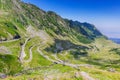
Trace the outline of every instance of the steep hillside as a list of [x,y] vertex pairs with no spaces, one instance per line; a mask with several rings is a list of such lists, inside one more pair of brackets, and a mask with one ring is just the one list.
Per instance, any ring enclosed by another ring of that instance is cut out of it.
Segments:
[[[65,19],[58,15],[54,12],[50,11],[47,12],[40,9],[36,6],[32,4],[28,3],[25,3],[19,0],[0,0],[0,78],[4,78],[7,80],[15,79],[16,80],[29,80],[33,79],[40,80],[52,80],[56,79],[61,80],[86,80],[90,79],[95,80],[93,79],[107,80],[119,80],[120,78],[119,73],[120,75],[120,69],[119,65],[120,59],[119,50],[120,46],[116,44],[111,41],[107,40],[107,39],[94,25],[87,23],[83,23],[76,21]],[[103,75],[105,76],[104,79],[103,79]]]
[[[75,35],[76,38],[84,42],[84,41],[79,38],[79,37],[83,37],[81,38],[86,40],[85,41],[89,38],[92,39],[99,36],[99,37],[103,35],[92,25],[87,23],[81,23],[76,21],[66,20],[62,19],[60,16],[55,13],[51,11],[46,12],[42,10],[41,10],[34,5],[26,3],[23,3],[18,0],[12,1],[14,0],[10,0],[6,1],[1,0],[1,11],[0,9],[1,17],[1,28],[2,28],[0,32],[1,41],[4,40],[14,39],[27,36],[28,32],[26,32],[27,28],[31,27],[30,26],[38,30],[38,29],[46,31],[51,36],[55,37],[55,33],[57,35],[66,36],[70,35],[69,34],[74,36]],[[77,33],[78,33],[80,34],[76,34]],[[14,5],[11,5],[12,4]],[[76,36],[77,35],[77,38]]]

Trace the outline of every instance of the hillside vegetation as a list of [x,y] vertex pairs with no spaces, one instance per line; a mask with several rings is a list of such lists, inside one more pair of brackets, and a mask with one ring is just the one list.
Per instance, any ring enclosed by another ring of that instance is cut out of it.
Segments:
[[51,11],[45,11],[32,4],[28,3],[25,3],[19,0],[0,0],[0,79],[11,80],[120,80],[120,53],[119,55],[120,49],[119,51],[120,46],[107,39],[107,37],[102,34],[94,25],[86,22],[84,23],[67,19],[63,19],[62,17]]

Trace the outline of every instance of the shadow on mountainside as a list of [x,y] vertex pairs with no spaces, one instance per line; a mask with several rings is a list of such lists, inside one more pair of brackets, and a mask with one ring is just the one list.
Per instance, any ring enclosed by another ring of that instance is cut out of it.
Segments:
[[85,46],[79,45],[77,45],[73,43],[68,40],[63,40],[55,39],[54,41],[56,42],[54,44],[49,46],[50,47],[45,48],[45,51],[55,53],[59,53],[66,50],[70,51],[70,54],[74,56],[74,58],[78,58],[79,55],[83,56],[87,56],[87,51],[89,48]]

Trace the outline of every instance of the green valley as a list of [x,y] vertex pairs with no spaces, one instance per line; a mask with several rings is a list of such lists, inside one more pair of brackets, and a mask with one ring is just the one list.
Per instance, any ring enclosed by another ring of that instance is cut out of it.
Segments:
[[78,21],[68,20],[70,19],[65,19],[58,15],[54,12],[50,11],[45,11],[32,4],[29,3],[25,3],[20,0],[0,0],[0,79],[3,80],[58,80],[120,80],[120,58],[119,51],[120,45],[116,44],[111,41],[98,30],[93,24],[87,23],[82,23]]

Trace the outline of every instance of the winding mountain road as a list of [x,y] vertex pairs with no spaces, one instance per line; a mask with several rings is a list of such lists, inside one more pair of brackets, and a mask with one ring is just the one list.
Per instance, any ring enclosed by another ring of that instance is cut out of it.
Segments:
[[31,62],[32,58],[33,58],[32,51],[32,49],[36,46],[31,46],[29,49],[29,59],[27,60],[23,60],[23,62],[28,62],[26,63]]
[[1,41],[0,42],[1,43],[5,43],[12,42],[20,40],[21,39],[13,39],[13,40]]
[[42,56],[48,60],[55,63],[64,65],[72,67],[78,69],[79,66],[75,64],[73,64],[67,63],[61,60],[56,57],[58,59],[56,60],[51,59],[46,55],[44,55],[44,54],[39,48],[38,46],[37,50],[40,54]]
[[[67,66],[69,66],[76,69],[81,69],[78,67],[83,66],[89,66],[91,65],[85,64],[72,64],[64,61],[58,58],[56,54],[54,55],[53,55],[55,59],[51,59],[50,57],[46,55],[40,50],[40,45],[39,47],[38,45],[37,50],[41,56],[42,56],[48,60],[52,62],[57,64],[61,64]],[[21,46],[20,58],[19,56],[21,62],[27,62],[27,63],[31,61],[33,57],[32,53],[32,49],[36,46],[35,45],[30,47],[29,50],[29,55],[30,55],[28,60],[24,60],[24,59],[26,55],[24,50],[26,45],[30,38],[28,38],[24,41],[26,42]],[[94,78],[90,77],[87,73],[83,72],[80,72],[80,75],[86,80],[96,80]]]
[[83,71],[81,71],[80,74],[83,78],[85,80],[97,80],[93,78],[89,75],[89,74]]
[[94,67],[88,64],[72,64],[61,60],[56,56],[58,55],[53,55],[55,59],[55,60],[49,58],[49,56],[45,55],[40,49],[40,47],[38,47],[37,50],[40,54],[42,56],[48,60],[54,63],[60,64],[72,67],[76,69],[79,69],[80,66],[87,67]]
[[57,55],[58,54],[54,54],[53,56],[57,61],[62,62],[64,62],[58,58]]
[[44,55],[44,54],[39,48],[38,46],[37,50],[40,54],[42,56],[48,60],[52,62],[57,62],[55,60],[51,59],[46,55]]
[[20,62],[23,62],[24,57],[25,59],[26,53],[25,55],[25,50],[24,50],[26,45],[30,38],[28,38],[24,41],[26,42],[22,45],[21,46],[21,50],[19,58]]

